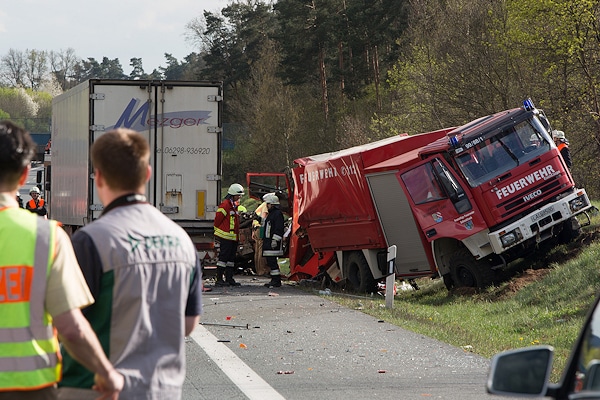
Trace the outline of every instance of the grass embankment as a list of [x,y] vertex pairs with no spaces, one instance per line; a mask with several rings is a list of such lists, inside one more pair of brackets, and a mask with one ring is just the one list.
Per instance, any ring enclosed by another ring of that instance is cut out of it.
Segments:
[[421,279],[417,281],[420,291],[398,291],[392,309],[385,309],[385,300],[382,296],[360,298],[334,292],[331,299],[350,308],[354,308],[401,327],[436,339],[486,357],[490,357],[503,350],[547,343],[555,348],[555,357],[552,380],[558,381],[589,308],[600,288],[600,241],[598,237],[600,216],[594,215],[592,225],[584,228],[584,234],[570,244],[557,246],[511,265],[514,275],[510,280],[479,293],[467,293],[463,291],[447,291],[441,280]]

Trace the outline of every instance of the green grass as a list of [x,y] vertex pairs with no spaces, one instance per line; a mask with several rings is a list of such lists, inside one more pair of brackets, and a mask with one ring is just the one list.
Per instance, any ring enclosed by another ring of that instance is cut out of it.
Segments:
[[[522,272],[509,281],[480,293],[461,294],[457,292],[448,292],[441,280],[421,279],[417,281],[420,291],[398,291],[392,309],[386,309],[384,296],[367,297],[351,296],[334,292],[330,298],[346,307],[358,309],[365,313],[401,327],[439,340],[489,358],[500,351],[540,344],[547,344],[555,347],[555,357],[552,380],[558,381],[588,310],[600,288],[600,241],[594,239],[599,229],[600,216],[594,215],[592,225],[584,228],[585,236],[592,241],[582,243],[582,237],[568,245],[561,245],[535,255],[532,259],[516,262],[514,268]],[[531,275],[535,275],[536,279],[525,279]],[[517,287],[517,282],[527,282]]]

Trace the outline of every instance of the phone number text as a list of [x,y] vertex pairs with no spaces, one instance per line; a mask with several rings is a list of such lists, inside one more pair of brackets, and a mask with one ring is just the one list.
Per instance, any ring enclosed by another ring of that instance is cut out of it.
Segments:
[[163,148],[157,148],[155,153],[172,154],[195,154],[199,155],[210,154],[210,148],[204,147],[165,147]]

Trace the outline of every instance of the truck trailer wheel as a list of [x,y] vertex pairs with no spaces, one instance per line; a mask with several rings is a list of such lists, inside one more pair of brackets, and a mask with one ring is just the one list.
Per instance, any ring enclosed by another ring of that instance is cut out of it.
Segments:
[[368,264],[364,256],[361,252],[351,252],[345,260],[345,267],[344,269],[347,274],[347,278],[355,291],[362,293],[372,293],[376,291],[376,282],[372,274]]
[[460,249],[451,257],[450,264],[452,279],[455,287],[472,287],[482,289],[493,284],[493,272],[490,266],[487,262],[480,260],[476,260],[467,249]]

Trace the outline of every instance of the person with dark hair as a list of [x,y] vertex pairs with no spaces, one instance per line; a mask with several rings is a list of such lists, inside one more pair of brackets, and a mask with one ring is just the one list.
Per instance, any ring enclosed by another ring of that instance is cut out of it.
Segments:
[[[116,129],[102,134],[94,142],[91,149],[91,159],[94,171],[94,184],[104,209],[100,217],[75,232],[72,238],[74,249],[96,303],[85,310],[85,315],[101,340],[105,352],[125,378],[122,396],[127,399],[180,399],[186,372],[185,339],[199,323],[202,306],[201,264],[194,245],[185,230],[146,201],[145,190],[152,173],[149,163],[151,154],[149,144],[142,134],[129,129]],[[65,357],[63,379],[59,386],[61,399],[86,399],[89,395],[82,391],[93,377],[66,353]]]
[[234,278],[235,266],[235,260],[239,238],[240,220],[237,205],[244,193],[244,189],[239,183],[235,183],[229,186],[228,193],[225,198],[218,207],[214,221],[214,230],[215,240],[219,242],[219,252],[217,265],[215,286],[241,286]]
[[79,267],[67,234],[56,221],[45,219],[18,207],[17,192],[27,179],[36,146],[28,132],[9,121],[0,121],[0,274],[7,290],[0,298],[0,313],[2,320],[0,336],[4,348],[14,350],[0,355],[0,399],[32,399],[49,400],[57,398],[56,385],[61,375],[61,360],[59,346],[59,338],[63,349],[87,368],[92,376],[88,388],[94,388],[109,398],[116,399],[125,379],[115,370],[106,357],[96,336],[79,308],[89,306],[94,301]]

